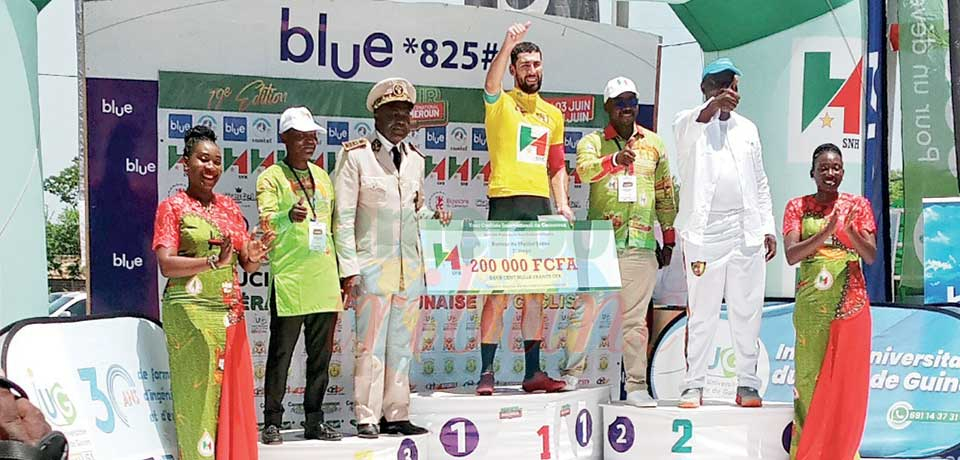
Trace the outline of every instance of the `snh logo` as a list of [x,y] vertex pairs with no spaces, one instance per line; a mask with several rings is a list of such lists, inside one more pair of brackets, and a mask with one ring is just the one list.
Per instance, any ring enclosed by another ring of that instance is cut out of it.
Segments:
[[185,165],[185,159],[179,146],[174,145],[167,145],[168,170],[172,169],[179,164],[180,165]]
[[451,269],[457,271],[461,270],[461,260],[458,246],[454,246],[451,250],[447,251],[443,249],[443,245],[439,243],[434,243],[433,248],[435,262],[436,266],[435,268],[440,268],[445,263],[450,263]]
[[521,123],[519,127],[518,142],[517,146],[518,152],[518,160],[523,162],[536,163],[541,163],[545,160],[549,146],[548,142],[549,130],[541,126],[535,125],[530,125]]
[[[326,155],[322,152],[318,151],[315,158],[313,159],[313,163],[322,168],[332,175],[334,170],[336,166],[336,156],[338,152],[335,151],[331,152],[326,152]],[[281,160],[284,157],[280,157]],[[285,158],[285,152],[284,155]]]
[[811,153],[817,146],[826,142],[833,142],[852,158],[860,158],[862,147],[861,117],[863,80],[863,60],[852,61],[848,49],[860,49],[862,40],[845,41],[840,38],[808,38],[795,41],[790,70],[791,85],[788,124],[788,143],[791,147],[788,158],[790,162],[807,163]]
[[255,171],[261,168],[266,168],[273,165],[277,160],[279,154],[279,160],[285,156],[285,152],[281,151],[272,151],[264,154],[260,153],[267,151],[256,148],[250,149],[244,149],[240,154],[236,154],[232,147],[225,147],[223,150],[223,166],[225,171],[234,167],[237,173],[244,176],[250,174],[251,171]]
[[425,177],[434,176],[438,183],[444,183],[449,179],[454,180],[458,177],[462,185],[465,185],[471,181],[481,176],[485,185],[489,182],[490,170],[490,165],[489,161],[482,161],[479,157],[463,158],[455,155],[447,157],[428,155],[425,158]]
[[568,174],[573,177],[574,187],[578,188],[582,187],[583,183],[576,166],[575,158],[571,157],[572,158],[565,158],[564,161],[568,171]]

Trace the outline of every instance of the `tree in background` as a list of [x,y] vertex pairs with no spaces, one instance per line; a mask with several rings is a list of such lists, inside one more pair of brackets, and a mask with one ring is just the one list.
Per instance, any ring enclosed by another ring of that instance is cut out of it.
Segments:
[[58,215],[53,216],[47,211],[46,222],[47,268],[75,279],[80,277],[82,271],[79,265],[80,257],[80,236],[78,203],[80,190],[79,185],[79,157],[75,157],[72,161],[72,165],[66,168],[57,174],[46,178],[43,183],[43,190],[58,197],[65,207]]
[[899,170],[891,170],[889,174],[889,199],[891,208],[903,209],[904,205],[903,171]]

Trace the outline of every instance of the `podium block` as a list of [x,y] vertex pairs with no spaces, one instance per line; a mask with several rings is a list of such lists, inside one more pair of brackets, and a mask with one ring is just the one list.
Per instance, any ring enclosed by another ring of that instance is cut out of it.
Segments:
[[604,459],[609,460],[642,458],[646,460],[785,460],[789,458],[787,441],[793,417],[793,405],[783,403],[765,403],[763,408],[742,408],[728,403],[709,403],[697,409],[678,409],[676,401],[661,401],[658,408],[637,408],[619,403],[602,405],[604,438]]
[[423,393],[411,396],[411,418],[414,423],[430,428],[429,449],[432,459],[452,459],[491,460],[518,459],[566,460],[582,459],[601,460],[603,455],[600,404],[610,401],[610,387],[603,386],[553,394],[527,394],[518,388],[501,388],[492,396],[475,396],[472,392],[443,392]]
[[350,436],[338,441],[304,440],[302,430],[283,432],[284,443],[280,445],[268,445],[258,444],[260,460],[315,460],[319,458],[326,460],[428,460],[432,458],[427,451],[428,447],[428,435],[406,437],[381,435],[379,439],[368,440]]

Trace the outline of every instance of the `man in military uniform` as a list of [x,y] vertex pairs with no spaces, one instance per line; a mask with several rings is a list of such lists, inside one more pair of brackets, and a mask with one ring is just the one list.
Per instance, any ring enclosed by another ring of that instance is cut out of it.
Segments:
[[360,438],[377,438],[379,433],[410,435],[427,433],[426,429],[413,425],[409,420],[409,369],[412,356],[412,335],[419,313],[419,298],[424,290],[423,271],[419,245],[419,219],[433,217],[449,223],[450,212],[431,212],[423,206],[424,157],[416,148],[404,141],[411,130],[411,111],[416,99],[415,87],[403,78],[389,78],[376,84],[367,96],[367,109],[374,113],[376,129],[370,136],[345,143],[339,153],[335,175],[336,207],[335,239],[347,307],[356,309],[357,348],[355,370],[355,410]]

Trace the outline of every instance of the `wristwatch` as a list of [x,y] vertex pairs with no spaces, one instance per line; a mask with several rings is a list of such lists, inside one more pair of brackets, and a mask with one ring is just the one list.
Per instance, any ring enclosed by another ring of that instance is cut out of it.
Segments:
[[209,255],[206,260],[209,266],[214,270],[218,269],[217,263],[219,259],[220,258],[216,255]]

